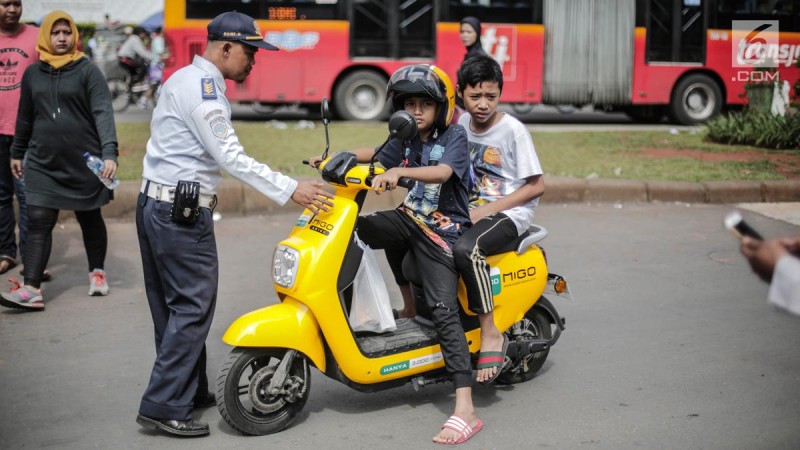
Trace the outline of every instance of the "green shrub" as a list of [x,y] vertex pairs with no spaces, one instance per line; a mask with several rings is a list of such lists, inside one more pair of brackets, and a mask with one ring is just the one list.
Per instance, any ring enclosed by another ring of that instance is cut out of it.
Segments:
[[707,136],[711,141],[728,144],[742,144],[777,149],[800,149],[800,114],[795,113],[784,116],[773,116],[769,114],[758,113],[751,111],[733,112],[727,115],[723,115],[707,123]]

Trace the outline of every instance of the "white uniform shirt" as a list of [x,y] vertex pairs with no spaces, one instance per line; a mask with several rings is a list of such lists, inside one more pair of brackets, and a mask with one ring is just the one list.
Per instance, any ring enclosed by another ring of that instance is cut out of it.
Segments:
[[775,268],[771,282],[768,297],[769,303],[786,310],[796,315],[800,315],[800,259],[791,255],[787,255],[780,258]]
[[[491,202],[510,194],[525,184],[526,178],[543,174],[529,130],[521,122],[508,114],[504,114],[502,118],[488,130],[482,133],[475,133],[470,128],[471,115],[463,113],[459,118],[459,122],[467,131],[475,184],[470,200],[470,208]],[[529,229],[534,217],[534,209],[540,199],[536,198],[526,204],[502,211],[506,215],[513,221],[520,235]]]
[[226,86],[221,72],[210,61],[196,55],[192,64],[177,71],[163,86],[161,95],[152,116],[151,133],[143,165],[143,177],[153,182],[175,187],[180,180],[199,182],[201,194],[216,194],[221,178],[221,168],[281,205],[287,202],[297,187],[298,182],[247,156],[230,123],[231,107],[224,95]]

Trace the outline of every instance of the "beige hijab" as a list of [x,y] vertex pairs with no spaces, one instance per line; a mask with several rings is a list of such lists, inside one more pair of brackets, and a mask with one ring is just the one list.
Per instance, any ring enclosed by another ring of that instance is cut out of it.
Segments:
[[[83,57],[84,53],[77,50],[77,44],[79,40],[79,36],[77,28],[73,19],[68,13],[60,10],[55,10],[46,15],[41,24],[39,34],[37,40],[37,50],[39,53],[39,59],[56,69],[60,68]],[[51,43],[51,32],[55,24],[58,20],[66,20],[69,24],[72,31],[73,38],[73,44],[66,54],[60,55],[55,55]]]

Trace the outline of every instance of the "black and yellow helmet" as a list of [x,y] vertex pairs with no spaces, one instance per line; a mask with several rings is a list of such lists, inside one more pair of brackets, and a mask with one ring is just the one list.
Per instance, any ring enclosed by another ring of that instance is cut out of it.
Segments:
[[402,67],[395,72],[390,79],[387,86],[387,101],[391,101],[393,113],[404,108],[403,103],[407,97],[416,96],[430,97],[438,104],[435,122],[435,128],[441,132],[445,130],[449,124],[454,112],[455,102],[455,92],[454,87],[448,75],[438,67],[427,64],[417,64]]

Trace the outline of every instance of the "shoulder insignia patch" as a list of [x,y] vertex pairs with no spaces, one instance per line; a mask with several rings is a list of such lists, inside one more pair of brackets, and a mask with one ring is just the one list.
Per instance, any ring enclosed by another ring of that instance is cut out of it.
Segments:
[[215,85],[213,78],[209,77],[205,77],[201,79],[201,83],[202,99],[216,99],[217,97]]
[[210,127],[213,135],[220,139],[224,139],[228,134],[228,126],[227,121],[224,117],[218,116],[209,122]]

